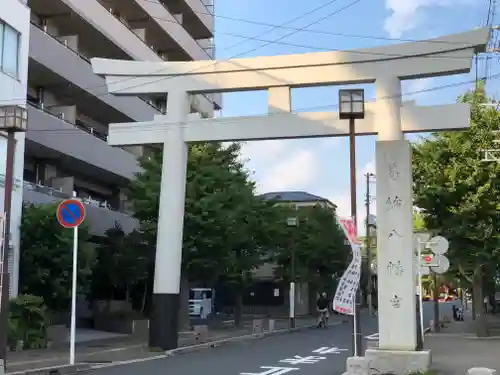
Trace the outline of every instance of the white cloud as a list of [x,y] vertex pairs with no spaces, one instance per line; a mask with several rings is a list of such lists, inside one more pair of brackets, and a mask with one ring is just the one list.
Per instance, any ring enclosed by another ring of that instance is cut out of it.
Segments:
[[[333,203],[337,205],[337,215],[341,217],[350,217],[351,215],[350,194],[347,190],[346,192],[334,193],[326,197]],[[358,190],[357,213],[358,235],[362,236],[365,232],[366,211],[366,207],[364,201],[364,195],[359,194],[361,191]],[[376,205],[374,201],[370,204],[371,215],[375,214]]]
[[418,79],[410,80],[403,82],[403,95],[405,100],[413,100],[417,101],[429,95],[433,95],[435,93],[431,89],[438,86],[435,76],[430,78]]
[[318,169],[318,161],[316,155],[308,149],[301,149],[288,159],[286,159],[276,164],[267,171],[261,180],[260,187],[263,191],[272,191],[291,190],[304,189],[316,178]]
[[365,175],[368,173],[375,174],[375,168],[376,170],[375,164],[375,160],[371,160],[371,161],[364,165],[365,166],[358,171],[357,180],[359,184],[360,180],[364,182],[366,178]]
[[455,7],[460,5],[477,3],[477,0],[385,0],[386,8],[392,11],[391,15],[385,19],[385,29],[392,38],[399,38],[406,32],[414,29],[420,25],[423,21],[420,12],[423,8],[438,7]]
[[246,157],[250,159],[250,161],[259,161],[273,159],[280,156],[285,150],[287,145],[284,140],[266,140],[262,141],[254,141],[245,143],[242,148],[243,154]]

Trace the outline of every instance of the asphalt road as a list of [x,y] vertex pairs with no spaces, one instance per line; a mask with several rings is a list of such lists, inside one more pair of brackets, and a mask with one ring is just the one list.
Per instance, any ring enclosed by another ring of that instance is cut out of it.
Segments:
[[[310,329],[289,334],[268,337],[264,339],[247,341],[160,359],[95,369],[91,374],[100,375],[164,375],[165,373],[179,375],[207,374],[228,375],[282,375],[288,373],[314,375],[325,375],[340,374],[344,372],[346,359],[352,352],[352,324],[345,323],[324,329]],[[363,336],[377,334],[377,318],[368,317],[365,310],[361,319]],[[428,326],[432,316],[432,303],[424,303],[424,325]],[[440,303],[442,313],[451,316],[451,303]]]

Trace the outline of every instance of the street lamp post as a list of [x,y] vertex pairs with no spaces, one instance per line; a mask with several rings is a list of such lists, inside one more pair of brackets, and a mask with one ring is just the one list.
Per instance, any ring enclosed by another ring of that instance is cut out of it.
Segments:
[[[357,227],[357,206],[356,201],[357,197],[356,184],[356,166],[355,143],[356,138],[355,131],[355,120],[365,118],[364,89],[343,89],[339,91],[339,119],[349,119],[349,143],[350,165],[350,184],[351,206],[351,215],[356,229]],[[360,306],[361,302],[359,285],[356,295],[355,309],[353,319],[353,326],[354,330],[353,339],[353,351],[355,356],[361,356],[362,350],[362,338],[360,320]]]
[[[295,328],[296,324],[295,317],[296,317],[295,310],[296,295],[295,288],[296,279],[295,260],[295,248],[294,237],[292,234],[290,237],[290,249],[291,253],[290,266],[290,273],[289,296],[289,310],[290,328]],[[297,217],[288,217],[287,220],[287,226],[295,228],[298,227],[298,221]]]
[[371,233],[370,228],[373,224],[370,221],[370,205],[371,201],[370,190],[370,184],[373,180],[375,178],[375,174],[371,173],[365,173],[366,181],[366,198],[365,202],[366,208],[366,242],[367,258],[367,262],[369,269],[369,276],[367,280],[367,300],[369,315],[371,316],[373,315],[372,296],[372,278],[371,265],[372,261],[371,244]]
[[0,374],[6,373],[6,355],[9,299],[9,274],[8,265],[10,242],[10,231],[11,215],[12,197],[14,178],[14,162],[16,141],[15,136],[15,132],[22,132],[26,131],[27,123],[27,112],[26,108],[16,105],[10,106],[0,106],[0,131],[7,132],[7,147],[6,164],[4,184],[4,211],[5,217],[4,234],[3,243],[1,248],[0,283],[0,349],[1,359],[0,364],[3,368],[0,370]]

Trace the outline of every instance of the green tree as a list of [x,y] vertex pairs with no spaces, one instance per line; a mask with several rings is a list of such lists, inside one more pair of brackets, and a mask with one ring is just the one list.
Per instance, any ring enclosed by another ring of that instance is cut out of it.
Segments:
[[[195,282],[213,285],[222,274],[227,276],[230,269],[231,279],[238,284],[248,279],[248,271],[256,267],[259,259],[259,239],[263,238],[259,225],[260,205],[254,195],[254,187],[243,164],[240,154],[240,145],[236,143],[224,146],[219,143],[195,144],[189,147],[184,225],[182,280],[181,292],[184,304],[180,311],[184,324],[187,313],[188,282]],[[162,157],[162,152],[156,152],[148,158],[141,159],[142,172],[138,174],[135,181],[131,184],[129,196],[133,206],[134,216],[140,220],[144,239],[150,247],[155,247],[156,238]]]
[[[101,243],[97,248],[96,264],[93,271],[92,280],[92,295],[93,299],[104,299],[109,301],[113,299],[123,299],[128,302],[132,302],[131,293],[139,287],[143,291],[146,287],[146,282],[150,255],[145,247],[137,240],[138,235],[135,231],[127,235],[120,227],[115,227],[107,230]],[[141,310],[144,310],[144,300],[142,297],[141,306]]]
[[488,334],[483,315],[483,279],[498,265],[499,253],[499,244],[498,229],[500,225],[500,215],[498,210],[500,199],[500,163],[483,163],[481,150],[494,148],[494,131],[500,128],[500,114],[493,108],[480,105],[489,102],[481,86],[476,92],[469,92],[460,98],[461,102],[471,104],[471,125],[468,131],[437,133],[413,146],[414,200],[415,205],[421,208],[427,229],[445,236],[450,242],[450,249],[447,256],[451,259],[452,271],[457,273],[473,286],[473,296],[477,318],[477,334],[483,336]]
[[[73,230],[64,228],[58,223],[56,216],[57,205],[29,205],[24,205],[21,226],[20,261],[19,279],[20,293],[36,295],[43,298],[48,308],[53,311],[66,311],[69,307],[71,294],[73,235]],[[89,244],[89,234],[86,226],[82,224],[79,228],[78,243],[78,293],[87,295],[91,272],[94,261],[94,253],[93,246]]]
[[[351,254],[349,246],[345,244],[345,236],[337,222],[335,210],[317,205],[310,207],[301,207],[296,210],[292,208],[283,211],[282,226],[285,228],[280,247],[276,251],[274,259],[278,266],[275,270],[277,279],[292,280],[291,269],[295,268],[295,281],[309,284],[310,306],[314,301],[317,291],[332,289],[332,277],[340,276],[346,267]],[[286,227],[286,217],[297,217],[298,223],[297,227]],[[294,258],[294,267],[292,267],[292,258]]]

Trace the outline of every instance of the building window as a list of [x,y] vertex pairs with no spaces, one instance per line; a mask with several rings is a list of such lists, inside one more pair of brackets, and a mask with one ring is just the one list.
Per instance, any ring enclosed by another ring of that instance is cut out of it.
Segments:
[[0,21],[0,67],[1,71],[15,78],[19,78],[19,67],[20,33],[9,25],[5,23]]

